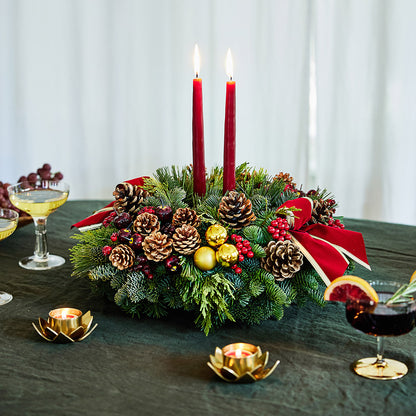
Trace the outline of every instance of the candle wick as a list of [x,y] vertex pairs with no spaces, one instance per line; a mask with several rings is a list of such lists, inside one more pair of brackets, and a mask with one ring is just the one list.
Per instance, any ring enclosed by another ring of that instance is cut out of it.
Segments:
[[230,81],[232,81],[232,75],[230,75]]
[[196,78],[199,78],[199,74],[200,73],[196,72]]

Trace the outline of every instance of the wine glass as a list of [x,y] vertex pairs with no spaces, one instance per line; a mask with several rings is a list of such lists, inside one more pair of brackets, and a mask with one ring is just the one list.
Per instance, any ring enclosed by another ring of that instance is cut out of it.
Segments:
[[[19,216],[17,212],[13,210],[9,209],[4,209],[0,208],[0,241],[10,236],[15,230],[17,226]],[[13,297],[11,294],[1,291],[0,292],[0,305],[3,305],[11,301]]]
[[47,217],[58,208],[66,202],[69,192],[69,185],[63,182],[58,181],[40,180],[34,183],[22,182],[8,187],[9,198],[12,204],[21,210],[26,212],[31,215],[34,221],[36,239],[34,255],[23,258],[19,261],[19,265],[24,268],[32,270],[46,270],[61,266],[65,263],[65,259],[59,256],[49,254],[47,245],[46,230]]
[[372,379],[387,380],[400,378],[407,374],[408,370],[407,366],[402,362],[384,357],[384,345],[385,337],[402,335],[408,333],[415,327],[416,315],[416,300],[414,299],[395,304],[386,304],[387,300],[400,288],[401,284],[394,281],[374,281],[369,283],[376,291],[379,297],[379,302],[377,303],[368,300],[348,299],[346,303],[346,316],[349,323],[355,328],[367,334],[372,335],[377,337],[377,356],[360,359],[353,363],[353,368],[356,373],[361,376]]

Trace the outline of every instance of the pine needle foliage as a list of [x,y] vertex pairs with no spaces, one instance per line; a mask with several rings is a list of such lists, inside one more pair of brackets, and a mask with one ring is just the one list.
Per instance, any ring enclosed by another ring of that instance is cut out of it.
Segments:
[[[281,209],[282,204],[299,196],[300,191],[286,190],[287,184],[281,179],[271,176],[263,169],[255,170],[245,163],[236,167],[237,191],[242,192],[251,202],[256,219],[242,229],[237,231],[224,224],[230,237],[231,233],[249,241],[253,257],[238,261],[239,272],[219,264],[209,271],[200,270],[193,261],[193,255],[174,254],[178,257],[180,268],[176,271],[169,270],[164,262],[149,261],[153,277],[148,277],[138,268],[133,267],[122,270],[117,269],[101,251],[104,246],[114,247],[120,243],[111,241],[110,236],[118,231],[113,225],[102,227],[72,236],[77,243],[70,249],[70,257],[73,264],[73,277],[88,277],[93,288],[111,298],[120,308],[131,316],[159,318],[168,315],[171,310],[182,309],[193,314],[197,326],[207,335],[227,321],[238,322],[249,325],[258,324],[270,318],[281,320],[287,307],[292,303],[302,304],[310,302],[323,306],[325,302],[323,296],[325,285],[307,260],[300,270],[291,278],[279,281],[270,273],[261,267],[261,259],[266,256],[265,246],[273,239],[267,228],[277,215],[285,217],[288,208]],[[158,169],[152,178],[145,178],[143,188],[151,194],[141,204],[148,207],[169,206],[174,210],[189,207],[195,209],[201,221],[198,227],[202,247],[208,245],[205,235],[208,226],[222,222],[218,211],[223,195],[223,168],[215,167],[207,174],[206,193],[203,197],[193,194],[193,171],[191,166],[180,168],[173,166]],[[332,195],[325,189],[318,189],[310,194],[311,199],[332,199]],[[142,251],[135,255],[144,256]],[[296,215],[295,209],[289,209]],[[227,243],[233,243],[230,238]]]

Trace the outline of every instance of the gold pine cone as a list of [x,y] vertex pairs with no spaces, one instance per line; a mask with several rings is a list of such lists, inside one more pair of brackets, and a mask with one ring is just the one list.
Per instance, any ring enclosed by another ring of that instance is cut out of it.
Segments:
[[175,232],[172,237],[173,241],[173,247],[179,254],[188,255],[193,254],[200,246],[200,236],[196,228],[192,226],[187,224],[183,224],[180,228],[176,228]]
[[129,246],[121,244],[115,247],[114,247],[110,254],[109,259],[114,267],[116,267],[120,270],[126,269],[132,266],[134,262],[135,258],[135,254],[133,250]]
[[175,213],[173,217],[172,224],[176,227],[180,227],[184,224],[188,224],[196,228],[199,226],[200,222],[199,216],[197,214],[195,210],[188,208],[178,208]]
[[139,214],[133,223],[133,227],[135,231],[143,236],[149,235],[155,231],[159,231],[160,227],[159,219],[156,215],[149,213],[145,212],[140,214]]
[[281,281],[287,278],[293,277],[295,273],[299,271],[303,263],[303,255],[298,247],[289,240],[281,241],[277,241],[271,240],[265,250],[267,256],[261,259],[261,265],[265,270],[269,272],[274,276],[276,281]]
[[248,225],[256,219],[255,215],[252,211],[252,205],[250,200],[243,193],[239,193],[235,191],[231,191],[223,197],[220,203],[218,211],[222,221],[230,226],[235,230],[239,230]]
[[157,262],[159,262],[165,259],[171,254],[172,250],[172,240],[165,235],[157,231],[155,231],[144,239],[142,246],[145,256],[150,260]]
[[140,209],[140,205],[143,201],[148,195],[148,192],[139,187],[135,185],[130,184],[126,182],[122,182],[116,186],[115,190],[113,194],[116,200],[114,204],[114,209],[119,213],[124,212],[128,212],[134,214]]

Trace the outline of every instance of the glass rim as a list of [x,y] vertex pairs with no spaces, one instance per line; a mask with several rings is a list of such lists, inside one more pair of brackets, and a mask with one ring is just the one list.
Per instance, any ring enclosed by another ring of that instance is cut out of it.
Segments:
[[[33,189],[37,189],[36,186],[41,185],[42,187],[38,189],[44,189],[43,185],[47,185],[51,184],[62,185],[65,189],[65,190],[69,192],[70,187],[68,183],[61,180],[39,179],[34,182],[22,181],[14,184],[10,184],[7,188],[8,193],[14,193],[13,187],[14,188],[18,188],[31,190]],[[29,187],[27,186],[25,185],[29,185]]]
[[[17,219],[19,218],[19,214],[15,209],[9,208],[0,208],[0,218],[2,218],[13,219],[11,220]],[[11,216],[13,217],[5,217],[3,216],[3,212],[7,212],[13,215]]]
[[[395,280],[369,280],[368,282],[374,289],[373,285],[377,285],[381,287],[383,286],[387,286],[394,287],[398,289],[405,284]],[[416,298],[414,297],[413,299],[409,299],[409,300],[397,303],[394,303],[387,305],[391,308],[402,308],[407,306],[407,307],[416,303]],[[380,288],[377,288],[376,292],[378,293],[380,292]]]

